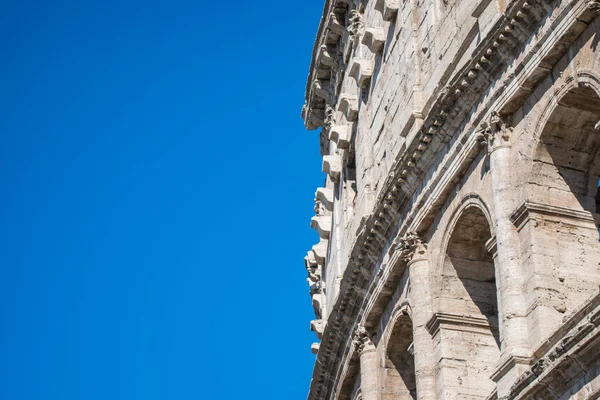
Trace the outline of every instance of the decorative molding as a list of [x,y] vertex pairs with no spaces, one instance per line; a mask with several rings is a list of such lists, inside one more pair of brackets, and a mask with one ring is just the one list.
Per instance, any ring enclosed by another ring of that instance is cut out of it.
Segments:
[[[510,400],[522,398],[548,398],[548,391],[562,393],[569,389],[580,376],[598,365],[598,354],[600,350],[600,294],[592,298],[574,314],[547,340],[534,352],[535,357],[530,368],[521,375],[511,387],[506,399]],[[569,375],[563,372],[569,370]],[[578,360],[574,364],[573,360]]]
[[491,374],[490,379],[497,383],[505,374],[516,366],[526,366],[530,365],[532,359],[531,355],[527,356],[518,355],[514,355],[510,354],[510,355],[502,360]]
[[357,350],[359,354],[365,351],[374,351],[375,347],[371,341],[371,337],[367,330],[363,326],[359,326],[356,330],[354,334],[354,345]]
[[538,203],[530,201],[525,201],[511,213],[509,218],[516,228],[520,230],[531,220],[537,220],[541,217],[548,218],[555,218],[561,222],[566,223],[570,225],[582,227],[595,227],[595,223],[594,216],[589,212],[581,210],[575,210],[570,208],[546,204]]
[[585,0],[585,3],[587,7],[595,11],[600,14],[600,1],[598,0]]
[[494,235],[485,243],[485,247],[488,253],[490,253],[494,259],[496,258],[497,254],[497,239],[496,235]]
[[363,22],[363,17],[361,13],[356,9],[352,9],[349,14],[349,23],[347,29],[351,40],[361,35],[364,27]]
[[427,258],[427,245],[416,232],[410,232],[406,234],[404,238],[400,239],[398,243],[395,248],[395,250],[400,252],[400,256],[407,264],[414,260],[418,259]]
[[447,313],[434,313],[430,320],[426,323],[426,328],[433,338],[439,333],[441,329],[447,329],[474,332],[474,333],[491,334],[490,329],[496,327],[489,323],[488,319],[483,316],[472,316]]
[[507,124],[504,118],[502,118],[498,112],[492,111],[489,116],[488,120],[481,123],[481,133],[483,136],[484,142],[487,146],[489,154],[490,153],[500,148],[510,147],[510,136],[512,133],[513,128]]

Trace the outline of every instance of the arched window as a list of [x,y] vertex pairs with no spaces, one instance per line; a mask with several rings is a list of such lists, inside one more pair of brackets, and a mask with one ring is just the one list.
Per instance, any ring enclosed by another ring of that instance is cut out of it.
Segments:
[[417,398],[416,393],[416,387],[414,357],[412,352],[413,334],[413,328],[411,318],[406,314],[402,314],[397,319],[394,325],[387,347],[384,370],[382,400],[412,400]]

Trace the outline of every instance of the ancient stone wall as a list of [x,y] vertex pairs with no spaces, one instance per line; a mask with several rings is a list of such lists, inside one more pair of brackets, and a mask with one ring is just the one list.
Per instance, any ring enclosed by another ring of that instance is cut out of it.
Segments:
[[308,399],[455,399],[596,398],[600,395],[599,360],[600,338],[599,289],[600,281],[599,207],[600,151],[600,31],[600,2],[589,0],[327,0],[314,49],[303,115],[308,130],[320,128],[325,183],[315,194],[315,216],[310,223],[320,237],[305,258],[315,318],[310,327],[321,341],[312,346],[317,357]]

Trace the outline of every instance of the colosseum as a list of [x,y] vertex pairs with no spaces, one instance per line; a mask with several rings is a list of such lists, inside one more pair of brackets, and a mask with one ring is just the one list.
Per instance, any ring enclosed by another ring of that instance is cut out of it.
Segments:
[[307,130],[319,129],[324,185],[315,191],[315,214],[310,223],[319,236],[305,258],[315,319],[309,324],[320,341],[311,346],[316,358],[308,400],[477,399],[600,399],[600,245],[599,241],[600,113],[600,0],[326,0],[314,47],[302,114]]

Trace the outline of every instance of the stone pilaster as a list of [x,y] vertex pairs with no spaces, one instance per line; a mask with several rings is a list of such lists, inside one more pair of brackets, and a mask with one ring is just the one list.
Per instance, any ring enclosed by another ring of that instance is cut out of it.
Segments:
[[[495,234],[495,249],[494,260],[496,272],[496,283],[498,290],[498,309],[502,311],[499,317],[499,323],[501,343],[501,361],[504,365],[509,359],[521,363],[529,357],[531,352],[528,337],[528,329],[526,315],[526,294],[524,289],[525,279],[523,268],[520,261],[520,243],[517,231],[510,219],[510,215],[516,204],[516,191],[512,181],[511,138],[512,130],[501,117],[498,113],[493,111],[488,121],[483,124],[483,132],[487,141],[489,156],[492,188],[493,216],[496,229]],[[514,377],[510,374],[495,374],[494,379],[498,384],[498,396],[502,397],[505,388],[509,387]]]
[[378,367],[376,349],[375,345],[371,341],[370,336],[364,327],[360,326],[355,333],[355,345],[360,356],[361,391],[363,400],[378,400]]
[[432,300],[430,278],[430,270],[426,245],[416,233],[409,233],[402,241],[405,260],[409,271],[410,287],[410,299],[412,312],[413,336],[413,345],[417,391],[417,398],[421,400],[432,399],[436,398],[435,383],[435,364],[433,340],[427,329],[426,325],[432,314]]

